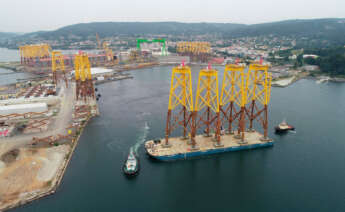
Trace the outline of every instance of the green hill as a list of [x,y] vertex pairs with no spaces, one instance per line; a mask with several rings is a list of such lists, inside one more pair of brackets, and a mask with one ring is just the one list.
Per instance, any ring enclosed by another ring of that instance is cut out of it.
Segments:
[[168,22],[97,22],[93,23],[89,23],[77,24],[64,27],[54,31],[46,32],[30,33],[31,35],[36,34],[39,36],[46,38],[50,38],[62,36],[69,36],[73,35],[75,36],[86,37],[91,35],[94,36],[96,32],[102,37],[117,35],[138,35],[155,34],[178,35],[186,34],[191,35],[197,35],[209,33],[224,33],[246,26],[241,24],[229,24],[207,23],[190,23]]
[[184,36],[185,39],[191,39],[196,38],[196,35],[209,35],[214,37],[212,38],[227,39],[242,37],[267,36],[289,37],[297,40],[297,46],[309,48],[345,45],[345,19],[312,19],[310,20],[289,20],[285,21],[250,25],[226,23],[191,23],[169,22],[100,22],[77,24],[64,27],[54,31],[45,31],[29,33],[16,37],[12,39],[12,44],[24,41],[27,42],[41,40],[65,40],[73,41],[84,40],[88,38],[94,39],[97,32],[100,37],[123,36],[133,37],[156,36],[164,37],[169,35],[176,36]]
[[0,32],[0,39],[6,39],[11,38],[18,35],[17,33],[4,32]]

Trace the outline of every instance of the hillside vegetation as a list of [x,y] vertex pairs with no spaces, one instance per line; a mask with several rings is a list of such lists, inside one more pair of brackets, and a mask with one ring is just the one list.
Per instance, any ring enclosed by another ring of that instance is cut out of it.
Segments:
[[131,37],[147,37],[151,36],[160,37],[169,37],[170,40],[176,40],[178,35],[184,39],[199,39],[200,35],[215,39],[229,39],[243,37],[276,37],[281,38],[288,37],[296,40],[296,48],[317,48],[332,47],[341,45],[345,45],[345,19],[313,19],[311,20],[291,20],[285,21],[251,25],[227,23],[191,23],[169,22],[100,22],[76,24],[60,28],[54,31],[45,31],[35,32],[13,37],[8,37],[7,44],[15,44],[19,42],[35,42],[43,40],[60,40],[80,41],[88,39],[94,39],[97,32],[100,37],[126,36]]
[[304,63],[306,63],[312,65],[316,65],[320,66],[321,71],[325,73],[332,75],[330,76],[335,76],[340,75],[345,76],[345,48],[343,47],[338,47],[340,48],[319,49],[309,50],[305,50],[306,55],[307,54],[314,54],[319,56],[317,59],[309,58],[304,59]]

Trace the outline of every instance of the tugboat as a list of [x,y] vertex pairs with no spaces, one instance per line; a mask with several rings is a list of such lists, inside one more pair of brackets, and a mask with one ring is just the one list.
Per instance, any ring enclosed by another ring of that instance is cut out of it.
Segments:
[[132,176],[136,175],[139,171],[139,161],[137,157],[133,151],[134,150],[130,150],[130,152],[126,161],[124,165],[123,164],[123,169],[124,173],[128,176]]
[[295,130],[296,129],[292,126],[287,124],[285,120],[283,121],[279,124],[279,125],[275,127],[275,133],[284,133],[291,130]]

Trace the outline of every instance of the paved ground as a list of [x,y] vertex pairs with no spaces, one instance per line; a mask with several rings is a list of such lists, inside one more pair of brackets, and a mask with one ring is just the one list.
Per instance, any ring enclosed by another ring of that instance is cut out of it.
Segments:
[[24,135],[25,134],[15,136],[7,138],[0,138],[0,156],[5,153],[15,148],[22,146],[31,142],[33,137],[44,137],[52,135],[60,134],[65,135],[67,132],[66,127],[71,123],[73,108],[75,91],[74,93],[75,84],[70,84],[68,88],[66,88],[64,83],[61,83],[62,87],[59,95],[61,95],[61,106],[60,111],[55,118],[54,122],[49,125],[53,127],[50,127],[46,132]]

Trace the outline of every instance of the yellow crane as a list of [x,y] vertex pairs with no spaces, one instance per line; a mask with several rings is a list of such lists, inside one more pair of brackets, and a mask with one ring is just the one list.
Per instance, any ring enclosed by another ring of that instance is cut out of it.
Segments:
[[21,64],[28,65],[35,65],[37,59],[41,59],[50,57],[50,54],[52,50],[50,46],[47,44],[37,44],[33,45],[28,45],[20,46],[19,49],[20,54],[21,58]]
[[114,62],[114,55],[112,50],[108,47],[110,45],[105,41],[101,42],[100,38],[99,37],[98,33],[96,33],[96,37],[97,43],[98,48],[104,51],[107,59],[107,61],[112,62]]

